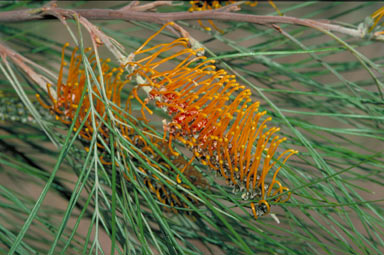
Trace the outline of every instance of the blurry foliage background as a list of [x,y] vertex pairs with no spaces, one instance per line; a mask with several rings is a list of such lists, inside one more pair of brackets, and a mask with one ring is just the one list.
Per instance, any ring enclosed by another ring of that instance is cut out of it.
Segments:
[[[68,127],[57,123],[36,101],[34,95],[37,91],[42,92],[16,65],[10,64],[11,71],[1,61],[0,84],[0,229],[0,253],[6,253],[10,250],[18,254],[173,254],[377,254],[384,253],[383,195],[384,191],[384,131],[383,68],[384,42],[352,37],[336,33],[327,34],[308,27],[279,24],[283,34],[270,27],[228,21],[215,23],[224,33],[203,30],[196,21],[178,23],[205,47],[207,56],[217,60],[217,66],[237,75],[238,81],[252,89],[254,97],[273,118],[273,124],[281,128],[280,134],[288,138],[282,147],[298,149],[300,154],[292,157],[279,174],[279,179],[293,191],[292,198],[284,204],[271,206],[281,223],[268,216],[254,220],[250,213],[249,204],[209,170],[196,161],[193,165],[205,175],[212,188],[200,190],[198,195],[205,198],[202,207],[193,208],[194,217],[164,212],[145,186],[135,183],[128,183],[118,175],[113,177],[114,171],[100,166],[96,170],[94,161],[99,156],[83,151],[81,144],[68,132]],[[74,44],[66,28],[57,20],[0,24],[0,42],[54,73],[59,71],[61,46],[67,41]],[[275,2],[284,15],[300,18],[323,19],[352,28],[370,20],[365,18],[382,6],[379,2]],[[124,46],[127,54],[139,47],[147,37],[159,29],[158,23],[113,21],[90,21]],[[77,2],[58,2],[61,8],[120,8],[127,4],[120,2]],[[264,15],[277,15],[268,2],[260,2],[257,7],[242,6],[240,13]],[[1,11],[42,7],[42,2],[0,2]],[[90,46],[89,34],[83,28],[79,34],[77,22],[67,21],[78,39],[84,37],[84,46]],[[159,7],[158,12],[188,11],[189,3],[176,1],[179,5]],[[165,31],[151,43],[169,42],[177,37],[169,31]],[[153,120],[153,126],[160,127],[164,114],[158,109]],[[102,57],[109,57],[119,66],[105,47],[99,47]],[[30,113],[36,109],[41,115],[43,120],[35,121]],[[48,132],[60,147],[54,145],[42,128],[43,123],[48,128]],[[24,106],[22,101],[30,98],[31,105]],[[15,88],[22,90],[27,94],[15,93]],[[16,80],[9,77],[14,72]]]

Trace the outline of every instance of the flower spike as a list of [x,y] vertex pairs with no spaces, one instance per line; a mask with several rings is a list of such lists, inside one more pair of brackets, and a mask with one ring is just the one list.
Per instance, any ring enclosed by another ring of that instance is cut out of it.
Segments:
[[[235,190],[242,190],[242,199],[259,199],[257,204],[251,203],[252,211],[256,218],[270,211],[270,206],[267,201],[269,196],[278,196],[272,200],[276,202],[281,200],[279,195],[288,189],[276,180],[278,173],[289,157],[297,153],[297,150],[289,149],[279,154],[278,149],[279,145],[287,139],[275,135],[280,129],[276,127],[267,128],[267,123],[271,121],[272,117],[265,117],[266,111],[259,112],[259,102],[253,102],[251,91],[238,83],[234,75],[230,75],[223,70],[217,70],[212,61],[198,55],[196,51],[188,48],[176,49],[172,47],[175,41],[155,47],[144,48],[149,42],[148,39],[135,56],[140,64],[135,70],[136,74],[146,78],[140,86],[145,87],[149,95],[146,102],[155,101],[155,105],[165,110],[171,118],[170,122],[164,122],[164,135],[163,139],[168,141],[169,150],[172,154],[172,142],[176,140],[189,146],[196,158],[216,172],[220,173]],[[165,51],[169,57],[159,60],[159,55]],[[285,156],[284,160],[276,170],[273,166]],[[178,64],[169,67],[170,60],[174,60]],[[145,57],[140,55],[145,51]],[[135,62],[127,64],[133,66]]]
[[[122,136],[132,145],[131,149],[137,153],[141,159],[158,172],[168,174],[173,181],[187,189],[191,188],[182,182],[179,174],[159,155],[152,149],[143,137],[137,134],[127,121],[137,125],[136,121],[131,118],[131,100],[135,98],[142,104],[142,115],[144,115],[144,109],[151,113],[145,101],[141,101],[137,93],[137,88],[134,88],[125,105],[121,104],[121,90],[131,79],[122,80],[124,70],[120,68],[109,68],[110,59],[100,60],[106,98],[104,99],[93,80],[89,86],[86,82],[85,72],[81,67],[82,55],[77,54],[78,48],[73,49],[68,68],[67,79],[64,78],[65,56],[65,49],[70,45],[66,43],[63,47],[61,57],[61,63],[58,80],[56,85],[58,98],[54,98],[51,92],[52,84],[47,84],[48,95],[52,105],[46,105],[38,94],[36,96],[41,105],[55,115],[56,119],[68,125],[73,121],[76,111],[80,107],[80,111],[73,131],[79,131],[79,136],[85,145],[85,150],[89,151],[88,147],[95,131],[93,127],[97,126],[97,132],[104,141],[108,144],[110,134],[105,124],[111,116],[107,113],[106,100],[110,100],[112,118],[109,120],[116,123]],[[168,146],[164,146],[165,141],[157,136],[152,130],[143,127],[142,131],[151,142],[180,169],[181,173],[192,183],[200,187],[205,187],[207,184],[203,176],[192,167],[193,157],[189,162],[173,150],[171,139]],[[174,208],[189,208],[188,204],[170,192],[166,184],[160,182],[157,176],[139,165],[140,171],[145,174],[144,183],[156,198],[167,208],[171,207],[174,212],[179,212]],[[98,160],[105,166],[113,164],[105,152],[105,148],[101,142],[97,142],[97,146],[102,153]],[[191,203],[198,204],[198,200],[182,190],[181,195]],[[96,65],[96,59],[92,51],[87,57],[90,64],[95,71]],[[92,119],[89,111],[92,102],[95,108],[95,124]],[[84,97],[80,106],[81,97],[84,90],[91,95]],[[140,67],[139,73],[143,75],[148,68]],[[126,154],[116,148],[121,157],[126,157]],[[125,178],[130,181],[127,173],[122,173]],[[167,185],[174,185],[168,179]],[[80,125],[82,122],[86,123],[81,129]],[[141,66],[137,62],[135,66]],[[101,77],[97,77],[99,82]]]

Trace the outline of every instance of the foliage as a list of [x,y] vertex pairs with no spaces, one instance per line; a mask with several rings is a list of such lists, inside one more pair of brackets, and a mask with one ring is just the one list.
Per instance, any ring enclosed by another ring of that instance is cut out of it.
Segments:
[[[34,95],[39,92],[46,101],[48,97],[44,87],[37,86],[19,66],[8,60],[0,62],[0,146],[1,194],[0,211],[0,253],[33,254],[237,254],[377,254],[384,252],[384,221],[383,217],[384,167],[384,120],[382,42],[294,25],[265,26],[229,21],[215,21],[215,25],[223,31],[208,31],[193,20],[176,22],[204,46],[207,57],[217,60],[216,65],[237,76],[239,82],[252,90],[254,100],[260,101],[260,107],[273,117],[273,125],[281,128],[280,134],[288,138],[281,146],[285,149],[292,148],[301,151],[285,164],[279,174],[279,180],[291,189],[291,200],[283,204],[272,204],[272,211],[281,223],[268,216],[253,218],[249,204],[230,188],[222,178],[195,159],[193,166],[207,181],[208,187],[195,186],[190,182],[191,190],[180,189],[168,175],[151,166],[139,156],[142,150],[122,141],[128,157],[123,159],[113,148],[113,139],[120,140],[118,129],[111,123],[105,123],[112,138],[101,151],[96,144],[101,140],[97,132],[86,144],[79,137],[79,130],[59,122],[38,103]],[[48,70],[32,67],[40,74],[57,81],[60,64],[61,47],[66,41],[79,42],[81,54],[85,56],[84,49],[91,45],[89,35],[78,20],[67,20],[68,27],[55,20],[12,24],[0,23],[0,42]],[[277,6],[284,15],[312,19],[326,19],[350,28],[365,27],[373,21],[368,16],[380,7],[379,3],[365,2],[347,3],[339,2],[277,2]],[[127,55],[135,50],[152,34],[159,30],[160,25],[146,22],[112,20],[108,21],[92,21],[106,34],[124,46]],[[150,169],[160,182],[179,197],[183,191],[198,198],[200,204],[187,203],[189,208],[178,208],[177,213],[167,211],[141,180],[139,167]],[[148,130],[162,137],[162,119],[168,118],[161,109],[152,107],[154,114],[149,126],[134,115],[126,119],[139,135]],[[255,7],[244,5],[238,13],[267,14],[278,15],[268,3],[261,2]],[[1,11],[41,7],[40,3],[22,1],[13,3],[1,3]],[[99,157],[109,153],[113,162],[125,161],[132,171],[102,164]],[[190,7],[186,1],[176,5],[158,7],[157,12],[187,11]],[[168,42],[178,38],[171,32],[164,30],[150,45]],[[100,65],[94,69],[85,63],[88,84],[99,75]],[[64,8],[90,8],[90,3],[67,2]],[[104,46],[99,46],[101,55],[112,58],[111,65],[120,66]],[[125,100],[135,84],[128,84],[121,93]],[[172,161],[160,150],[156,150],[160,158],[172,166]],[[189,159],[190,153],[180,144],[176,147]],[[132,110],[139,112],[142,105],[135,103]],[[124,5],[110,5],[102,7],[116,9]],[[130,183],[123,176],[122,171],[129,175]]]

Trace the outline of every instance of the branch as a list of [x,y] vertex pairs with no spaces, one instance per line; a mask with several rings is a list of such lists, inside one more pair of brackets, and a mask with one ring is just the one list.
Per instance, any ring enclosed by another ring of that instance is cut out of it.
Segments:
[[[52,84],[52,82],[46,77],[35,72],[32,68],[27,65],[27,63],[51,75],[52,76],[54,76],[51,72],[43,67],[24,57],[13,50],[9,48],[2,44],[0,44],[0,56],[4,62],[7,62],[7,58],[10,58],[13,62],[15,64],[20,68],[37,84],[44,90],[47,91],[46,83],[47,84],[48,83]],[[51,92],[54,97],[56,97],[56,93],[52,88]]]
[[148,11],[152,11],[156,9],[157,7],[162,6],[171,6],[175,5],[171,2],[173,1],[157,1],[142,5],[139,5],[139,1],[132,1],[130,4],[118,10],[125,12],[123,11],[141,11],[139,12]]
[[[338,25],[332,24],[328,21],[319,21],[286,16],[267,16],[247,14],[242,14],[230,12],[222,8],[213,10],[194,12],[151,13],[149,12],[137,11],[138,6],[134,6],[130,8],[128,6],[118,10],[106,9],[80,9],[70,10],[58,8],[51,6],[34,9],[30,9],[4,12],[0,13],[0,22],[18,22],[36,20],[43,20],[55,18],[53,13],[60,13],[65,16],[70,13],[76,12],[81,16],[87,19],[94,20],[114,20],[137,21],[143,21],[155,23],[165,23],[170,21],[189,20],[220,20],[244,22],[252,23],[261,25],[278,24],[288,24],[299,25],[309,27],[316,29],[323,29],[348,35],[353,37],[364,38],[367,34],[365,30],[361,29],[354,29],[348,28]],[[371,39],[380,40],[384,40],[384,36],[379,34],[374,34]]]

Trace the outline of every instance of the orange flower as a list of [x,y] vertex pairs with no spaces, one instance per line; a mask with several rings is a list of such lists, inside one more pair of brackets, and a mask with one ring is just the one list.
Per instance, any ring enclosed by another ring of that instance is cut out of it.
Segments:
[[[65,124],[70,124],[74,119],[77,108],[81,107],[75,125],[75,131],[80,128],[80,125],[84,120],[85,124],[79,133],[86,145],[91,140],[95,131],[94,126],[96,126],[98,134],[108,143],[109,139],[109,132],[104,123],[108,123],[109,117],[105,103],[104,98],[95,83],[91,78],[91,84],[87,87],[85,71],[81,68],[83,59],[81,54],[77,54],[78,49],[76,47],[72,53],[68,68],[68,72],[66,81],[64,81],[64,67],[68,65],[64,60],[64,53],[69,44],[67,42],[62,49],[61,64],[58,80],[56,85],[57,93],[57,98],[52,97],[51,84],[47,84],[48,96],[52,105],[45,104],[37,93],[36,96],[41,105],[55,114],[56,118]],[[132,145],[131,149],[137,153],[146,163],[154,168],[159,172],[172,176],[174,170],[166,161],[151,148],[144,138],[135,132],[130,126],[127,121],[137,125],[137,124],[131,117],[131,100],[134,96],[129,96],[124,106],[121,101],[121,92],[123,88],[131,80],[127,79],[121,79],[125,69],[119,68],[109,68],[109,59],[104,60],[100,59],[106,99],[112,106],[112,114],[113,118],[119,126],[119,131],[126,140]],[[163,146],[163,140],[158,137],[153,131],[147,128],[143,128],[142,131],[156,148],[167,156],[176,166],[180,168],[188,180],[195,185],[204,188],[207,184],[202,175],[191,166],[192,161],[187,162],[182,156],[175,156],[169,151],[167,146]],[[159,201],[166,205],[164,208],[170,208],[175,212],[177,212],[175,208],[188,208],[188,204],[170,191],[167,186],[159,181],[157,176],[150,173],[142,167],[138,165],[138,169],[148,176],[144,178],[144,183]],[[96,60],[93,51],[86,57],[94,71],[96,68]],[[184,199],[196,204],[199,202],[196,199],[185,192],[180,192]],[[92,102],[94,106],[94,118],[96,123],[94,123],[89,113]],[[102,156],[100,156],[101,163],[105,165],[112,164]],[[85,89],[88,94],[83,97],[83,103],[80,105],[82,94]],[[104,152],[104,146],[98,142],[97,146]],[[181,184],[185,189],[191,189],[187,184]],[[97,76],[97,81],[101,82],[101,77]],[[128,181],[130,180],[124,172],[123,174]],[[86,49],[87,53],[92,49]],[[121,153],[122,158],[126,155]],[[158,164],[151,163],[156,161]],[[87,146],[85,150],[89,150]]]
[[[164,141],[168,135],[168,145],[170,152],[176,154],[172,149],[172,141],[176,139],[190,147],[194,154],[201,162],[222,175],[235,189],[243,192],[243,199],[259,199],[258,205],[251,204],[255,218],[269,212],[268,197],[279,196],[273,200],[283,202],[289,199],[290,193],[287,198],[281,201],[281,195],[289,190],[276,180],[277,175],[288,158],[298,151],[289,148],[278,155],[277,150],[279,145],[287,139],[275,135],[280,129],[275,127],[267,128],[267,122],[271,121],[272,117],[262,118],[268,113],[259,111],[259,102],[252,102],[251,91],[238,83],[234,75],[229,75],[225,70],[217,70],[214,65],[214,61],[198,55],[199,50],[194,50],[187,47],[188,38],[180,38],[172,42],[145,49],[149,41],[162,30],[159,30],[142,45],[135,53],[135,58],[140,58],[141,54],[147,55],[130,64],[134,70],[127,78],[139,75],[147,80],[137,87],[148,87],[150,91],[147,100],[143,101],[135,95],[137,99],[142,105],[142,112],[147,108],[145,103],[149,100],[155,100],[157,106],[165,109],[171,117],[171,122],[164,124]],[[172,53],[165,59],[158,58],[160,53],[172,51],[176,44],[183,47]],[[179,63],[174,67],[168,68],[170,60]],[[267,174],[272,175],[271,180],[267,181]],[[280,167],[275,167],[276,163],[281,161]]]
[[[105,140],[109,141],[109,131],[103,122],[108,122],[110,113],[119,125],[119,131],[141,158],[159,172],[172,174],[173,170],[152,148],[143,137],[139,135],[128,125],[126,121],[135,122],[131,117],[131,101],[134,97],[142,106],[142,117],[146,120],[145,111],[151,112],[147,105],[150,100],[155,101],[156,106],[163,108],[172,117],[169,123],[164,122],[164,139],[157,138],[150,129],[144,129],[150,141],[179,167],[181,172],[195,185],[204,186],[206,184],[200,173],[191,168],[192,161],[196,158],[203,164],[222,175],[235,190],[242,192],[241,199],[248,200],[255,218],[269,213],[271,207],[267,201],[272,197],[274,202],[284,202],[290,198],[289,188],[285,187],[275,178],[290,156],[298,152],[290,148],[278,154],[278,146],[287,139],[276,135],[280,129],[276,127],[266,127],[272,118],[267,116],[267,111],[259,111],[259,102],[253,102],[251,91],[237,82],[236,77],[223,70],[217,70],[213,61],[199,55],[202,49],[188,49],[188,38],[183,38],[148,48],[147,44],[167,26],[174,23],[169,23],[152,36],[134,52],[136,61],[127,63],[132,71],[122,80],[123,68],[110,68],[107,60],[101,61],[102,76],[105,87],[103,92],[111,103],[113,111],[107,114],[104,98],[93,81],[86,87],[85,71],[80,68],[82,60],[81,55],[76,55],[76,48],[72,53],[66,83],[63,78],[64,56],[65,44],[62,54],[62,61],[57,86],[57,99],[53,98],[50,89],[51,85],[47,84],[48,93],[53,105],[45,105],[37,94],[38,99],[45,108],[56,114],[56,118],[67,124],[73,121],[76,109],[81,107],[74,129],[80,128],[80,123],[86,122],[80,133],[86,142],[91,140],[96,127],[99,135]],[[168,190],[166,185],[159,183],[156,175],[149,174],[142,166],[137,168],[146,174],[144,183],[160,202],[175,207],[187,207],[187,205]],[[121,103],[121,89],[136,76],[141,76],[144,81],[134,88],[125,105]],[[183,143],[192,150],[193,155],[188,162],[173,150],[172,143],[173,139]],[[148,93],[148,98],[142,101],[138,95],[138,90],[142,86]],[[87,58],[93,69],[97,68],[95,58],[91,52]],[[94,106],[96,124],[88,115],[91,102]],[[181,194],[192,203],[198,203],[195,198],[186,193]],[[191,188],[183,183],[177,173],[175,180],[186,188]],[[90,93],[79,105],[83,91]],[[158,56],[165,51],[170,56],[162,59]],[[111,163],[100,157],[101,162],[106,165]],[[103,144],[98,143],[99,149],[104,150]],[[170,68],[170,61],[178,63]],[[287,194],[286,198],[282,199],[283,194]]]

